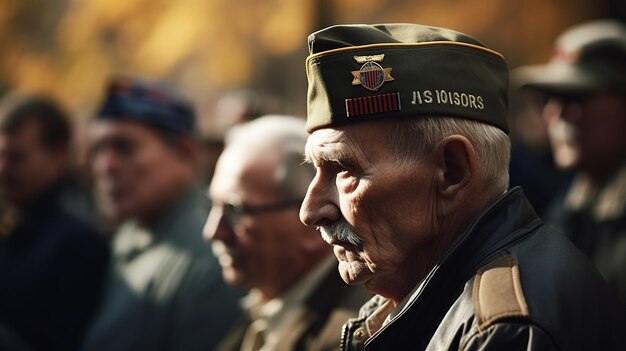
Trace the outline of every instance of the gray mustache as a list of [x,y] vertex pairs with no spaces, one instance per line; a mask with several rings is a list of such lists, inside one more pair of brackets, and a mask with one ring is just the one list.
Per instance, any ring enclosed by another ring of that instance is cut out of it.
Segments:
[[337,241],[350,243],[355,246],[361,246],[362,240],[345,220],[339,220],[332,224],[323,226],[320,227],[322,233],[331,238]]

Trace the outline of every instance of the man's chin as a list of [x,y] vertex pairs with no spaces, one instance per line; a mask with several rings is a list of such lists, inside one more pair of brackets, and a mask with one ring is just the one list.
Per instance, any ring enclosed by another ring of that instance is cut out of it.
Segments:
[[363,263],[357,262],[339,261],[338,269],[341,277],[347,285],[358,285],[363,284],[371,278],[372,274]]
[[231,266],[232,267],[222,267],[222,275],[225,282],[230,285],[235,287],[248,289],[250,287],[248,283],[249,281],[248,277],[239,270],[235,269]]

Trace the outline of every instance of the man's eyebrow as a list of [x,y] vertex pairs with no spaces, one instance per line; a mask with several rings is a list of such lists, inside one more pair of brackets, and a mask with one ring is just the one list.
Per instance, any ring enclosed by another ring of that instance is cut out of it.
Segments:
[[312,145],[307,142],[305,147],[304,158],[304,163],[312,164],[316,161],[335,162],[340,162],[352,159],[350,158],[347,148],[348,146],[345,132],[335,132],[328,136],[326,140],[320,144]]
[[305,152],[304,157],[304,163],[312,164],[315,158],[316,160],[330,162],[339,162],[351,160],[351,157],[343,150],[336,148],[329,150],[324,148],[315,154],[315,157],[311,157],[311,152]]
[[309,157],[308,153],[305,152],[303,155],[303,160],[302,164],[312,164],[313,162],[311,158]]
[[302,161],[301,165],[306,164],[312,164],[313,162],[307,153],[306,152],[302,154]]

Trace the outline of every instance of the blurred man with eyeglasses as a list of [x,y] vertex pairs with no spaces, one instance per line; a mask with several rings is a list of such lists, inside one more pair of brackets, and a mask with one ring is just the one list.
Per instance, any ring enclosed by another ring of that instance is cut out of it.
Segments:
[[557,40],[554,56],[548,64],[523,67],[514,71],[514,80],[539,101],[543,119],[546,125],[555,163],[560,169],[576,170],[576,176],[567,190],[557,198],[547,215],[547,220],[561,227],[578,247],[592,260],[599,271],[626,304],[626,27],[623,23],[612,20],[597,20],[572,27],[562,34]]
[[192,107],[167,86],[161,83],[118,76],[111,81],[105,99],[90,126],[91,166],[102,210],[110,220],[121,223],[114,236],[112,246],[113,256],[103,302],[84,345],[84,350],[152,350],[211,350],[238,316],[237,300],[239,295],[223,282],[217,261],[202,240],[202,228],[209,209],[205,196],[196,184],[197,141],[195,137],[194,116]]
[[250,289],[250,293],[242,301],[246,314],[220,346],[219,350],[337,350],[340,341],[341,325],[349,318],[355,316],[360,306],[370,296],[362,287],[351,288],[344,285],[337,271],[330,249],[315,230],[304,226],[299,220],[298,211],[308,185],[313,177],[313,170],[303,163],[302,153],[307,137],[302,119],[285,116],[266,116],[234,128],[227,136],[225,150],[218,161],[209,193],[213,206],[204,229],[205,238],[210,241],[221,266],[224,279],[231,285]]

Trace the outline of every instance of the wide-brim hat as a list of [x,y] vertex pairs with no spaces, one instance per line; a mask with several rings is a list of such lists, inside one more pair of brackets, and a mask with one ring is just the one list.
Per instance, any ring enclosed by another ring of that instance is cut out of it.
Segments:
[[531,88],[555,94],[576,94],[602,90],[626,92],[626,28],[623,23],[613,20],[598,20],[578,25],[566,31],[557,39],[553,56],[548,64],[526,66],[515,69],[512,73],[512,82],[518,87],[525,88]]

